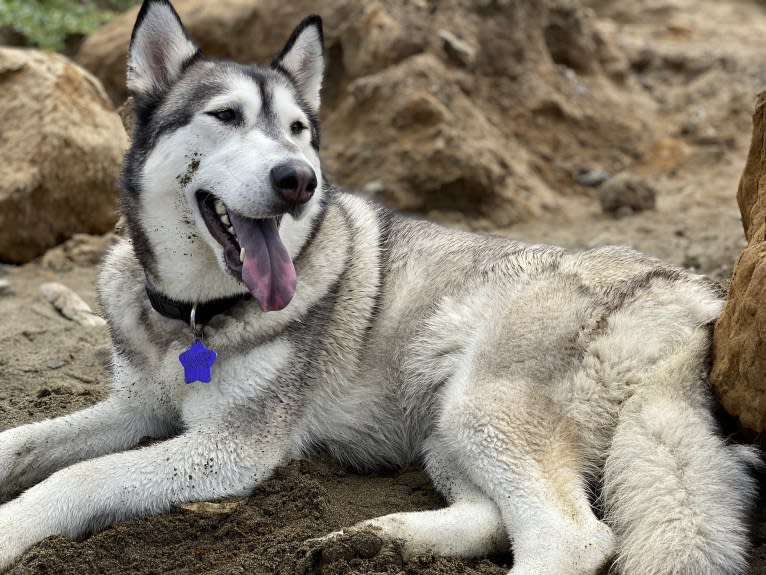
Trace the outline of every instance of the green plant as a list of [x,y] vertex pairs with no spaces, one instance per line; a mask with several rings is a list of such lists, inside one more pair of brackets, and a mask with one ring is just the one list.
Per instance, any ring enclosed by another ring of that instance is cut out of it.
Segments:
[[85,35],[112,18],[119,12],[136,3],[138,0],[99,0],[95,1],[79,0],[0,0],[0,27],[10,28],[23,36],[30,45],[49,50],[61,50],[65,45],[66,38],[76,35]]

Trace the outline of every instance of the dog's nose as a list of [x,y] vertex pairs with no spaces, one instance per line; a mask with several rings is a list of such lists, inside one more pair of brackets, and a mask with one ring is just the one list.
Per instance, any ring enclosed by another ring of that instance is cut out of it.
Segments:
[[270,175],[273,188],[279,194],[287,201],[294,204],[302,204],[308,202],[315,192],[317,185],[317,179],[313,169],[306,162],[300,161],[292,161],[283,163],[272,168]]

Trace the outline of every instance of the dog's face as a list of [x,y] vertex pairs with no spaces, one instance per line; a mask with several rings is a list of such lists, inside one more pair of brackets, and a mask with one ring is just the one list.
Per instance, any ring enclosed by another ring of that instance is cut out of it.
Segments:
[[206,60],[189,40],[176,13],[166,0],[147,0],[142,7],[133,32],[128,59],[128,87],[134,99],[136,119],[133,144],[127,156],[123,174],[123,205],[137,252],[152,281],[171,297],[198,301],[249,290],[265,311],[283,309],[291,300],[296,288],[296,274],[292,260],[310,232],[311,224],[321,208],[323,188],[319,159],[319,95],[324,67],[321,22],[318,17],[308,17],[296,29],[278,58],[267,68]]

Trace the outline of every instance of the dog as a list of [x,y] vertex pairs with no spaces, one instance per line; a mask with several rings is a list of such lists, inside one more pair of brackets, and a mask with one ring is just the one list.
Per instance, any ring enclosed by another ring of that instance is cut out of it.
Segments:
[[[722,304],[720,289],[707,279],[620,246],[576,251],[451,230],[400,215],[328,185],[320,167],[320,94],[325,64],[321,18],[311,15],[296,28],[271,66],[249,66],[203,58],[168,0],[144,0],[129,47],[127,85],[134,100],[135,128],[123,167],[121,204],[128,232],[106,256],[97,286],[113,343],[113,388],[107,400],[76,413],[3,431],[0,442],[0,569],[6,569],[30,546],[53,533],[75,537],[132,516],[165,512],[177,503],[245,495],[281,464],[320,448],[359,470],[419,461],[449,505],[443,509],[375,517],[349,529],[374,531],[383,539],[400,541],[405,558],[424,552],[471,557],[513,547],[512,575],[593,575],[608,566],[629,575],[743,573],[748,557],[748,510],[754,498],[753,450],[725,442],[716,428],[708,376],[711,330]],[[146,436],[164,440],[131,449]]]

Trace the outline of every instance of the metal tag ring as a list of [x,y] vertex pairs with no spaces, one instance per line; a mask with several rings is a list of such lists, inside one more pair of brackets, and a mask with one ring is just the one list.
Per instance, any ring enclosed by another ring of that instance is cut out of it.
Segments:
[[198,326],[195,319],[196,317],[197,303],[193,303],[190,314],[190,326],[193,333],[197,338],[202,338],[202,326]]

